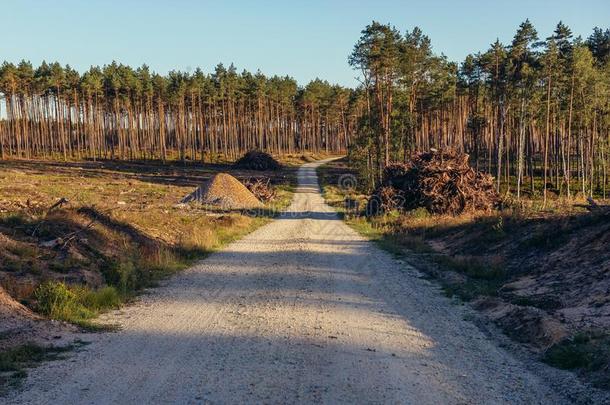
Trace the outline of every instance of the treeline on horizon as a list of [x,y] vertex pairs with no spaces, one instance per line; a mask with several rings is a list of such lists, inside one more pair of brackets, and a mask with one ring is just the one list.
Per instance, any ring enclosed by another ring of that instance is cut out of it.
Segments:
[[166,76],[153,73],[145,66],[136,69],[116,63],[90,69],[82,74],[67,66],[46,62],[35,68],[26,60],[16,65],[6,62],[0,68],[0,157],[53,158],[213,160],[222,155],[232,159],[247,150],[257,148],[280,154],[307,151],[348,152],[370,187],[379,182],[383,168],[392,161],[406,161],[413,152],[441,147],[469,153],[473,165],[496,176],[498,190],[547,195],[548,189],[568,197],[579,191],[583,194],[607,196],[610,137],[610,30],[597,28],[585,39],[575,36],[561,21],[547,38],[541,38],[528,19],[520,25],[510,44],[494,41],[488,50],[467,56],[460,65],[432,52],[431,40],[418,28],[402,33],[390,25],[373,22],[364,29],[347,61],[360,75],[361,85],[352,90],[317,79],[300,88],[292,77],[269,77],[218,65],[213,73],[172,71]]
[[172,71],[165,76],[154,73],[145,65],[136,69],[115,62],[101,67],[94,66],[81,75],[69,66],[44,62],[35,68],[26,60],[15,65],[6,61],[0,68],[0,117],[7,117],[0,121],[0,156],[33,158],[154,159],[207,160],[221,156],[233,158],[247,150],[261,149],[280,154],[307,151],[341,152],[346,150],[354,121],[346,118],[352,90],[317,79],[301,88],[292,77],[268,77],[261,73],[237,72],[234,66],[217,65],[213,74],[206,74],[199,68],[192,73]]

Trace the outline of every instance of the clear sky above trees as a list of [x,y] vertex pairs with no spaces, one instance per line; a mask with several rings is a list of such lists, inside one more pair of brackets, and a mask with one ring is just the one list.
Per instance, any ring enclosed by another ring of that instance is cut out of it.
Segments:
[[154,70],[164,74],[171,69],[194,70],[197,65],[210,72],[219,61],[252,71],[260,69],[267,74],[292,75],[301,85],[317,76],[347,86],[355,86],[354,75],[346,60],[361,29],[372,20],[394,23],[401,32],[418,25],[431,38],[435,53],[445,53],[450,60],[461,61],[468,53],[486,50],[497,36],[504,44],[509,42],[521,22],[529,18],[543,38],[550,34],[559,20],[563,20],[576,35],[587,37],[594,26],[606,27],[610,18],[610,3],[606,0],[578,1],[433,1],[374,1],[344,0],[326,1],[180,1],[91,0],[87,1],[3,1],[1,7],[4,33],[0,48],[0,58],[17,62],[24,58],[37,64],[44,59],[69,64],[81,71],[93,64],[103,65],[115,60],[133,66],[147,64]]

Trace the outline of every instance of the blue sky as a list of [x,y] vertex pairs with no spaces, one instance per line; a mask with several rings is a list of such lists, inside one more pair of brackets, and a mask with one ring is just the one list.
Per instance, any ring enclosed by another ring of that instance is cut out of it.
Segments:
[[37,64],[44,60],[68,63],[81,71],[93,64],[102,65],[115,60],[135,67],[145,63],[162,74],[172,69],[191,70],[198,66],[208,73],[219,61],[228,64],[234,62],[238,69],[261,70],[267,74],[292,75],[302,84],[316,77],[349,86],[355,85],[354,73],[347,64],[347,58],[363,27],[373,19],[384,23],[389,22],[402,31],[419,25],[431,39],[435,52],[447,55],[451,60],[460,61],[469,53],[484,50],[497,38],[508,44],[520,22],[530,17],[542,38],[548,36],[558,21],[563,20],[577,35],[588,36],[594,26],[608,28],[610,24],[610,0],[572,1],[523,0],[503,1],[464,0],[376,1],[345,0],[275,1],[185,1],[128,0],[34,1],[0,0],[0,12],[2,16],[2,35],[0,39],[0,60],[18,61],[26,58]]

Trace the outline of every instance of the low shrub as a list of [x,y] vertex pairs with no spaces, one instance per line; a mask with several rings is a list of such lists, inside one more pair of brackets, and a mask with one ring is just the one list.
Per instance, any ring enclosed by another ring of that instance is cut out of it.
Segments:
[[37,308],[39,312],[53,318],[59,318],[59,316],[73,309],[76,304],[76,294],[69,289],[64,283],[50,281],[42,284],[38,287],[34,294],[35,298],[37,301]]
[[583,369],[591,371],[595,371],[607,366],[604,360],[606,357],[602,355],[602,351],[609,351],[610,337],[597,336],[586,333],[579,333],[573,337],[557,344],[548,349],[544,356],[544,361],[553,366],[564,369]]
[[78,288],[79,292],[77,293],[79,302],[84,306],[89,309],[97,312],[120,307],[123,299],[115,287],[107,286],[95,291],[82,287]]
[[122,298],[116,288],[110,286],[102,288],[98,290],[92,290],[86,287],[80,286],[71,287],[62,282],[52,281],[43,282],[35,291],[34,296],[37,302],[37,310],[41,313],[53,319],[61,320],[74,323],[83,327],[93,329],[99,328],[89,321],[99,312],[110,309],[117,308],[121,305]]

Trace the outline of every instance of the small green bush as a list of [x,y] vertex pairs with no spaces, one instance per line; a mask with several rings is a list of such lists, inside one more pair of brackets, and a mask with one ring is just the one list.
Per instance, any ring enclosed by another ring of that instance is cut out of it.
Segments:
[[114,309],[120,307],[122,299],[116,288],[109,286],[94,291],[87,288],[80,288],[78,294],[78,300],[84,307],[97,312],[109,309]]
[[421,219],[423,218],[427,218],[431,217],[431,215],[427,209],[423,207],[419,207],[414,209],[407,212],[407,215],[413,218]]
[[172,249],[163,248],[151,250],[144,253],[142,252],[132,256],[109,262],[101,269],[107,284],[116,288],[120,295],[125,296],[129,296],[144,288],[154,285],[158,280],[185,268],[189,264],[206,254],[208,252],[198,247],[179,246]]
[[107,283],[118,288],[121,293],[126,293],[135,290],[138,285],[138,274],[137,276],[136,268],[131,260],[123,260],[117,261],[111,263],[102,270]]
[[55,318],[58,314],[63,313],[69,308],[74,306],[76,303],[76,295],[63,283],[50,281],[42,284],[37,288],[34,294],[37,302],[38,311],[50,317]]
[[544,356],[544,361],[555,367],[565,369],[583,369],[589,371],[597,371],[607,367],[607,361],[610,354],[610,336],[604,334],[586,333],[579,333],[573,337],[557,344],[548,349]]
[[59,282],[50,281],[40,285],[36,290],[34,294],[39,312],[51,318],[71,322],[89,328],[97,328],[88,321],[101,311],[113,308],[118,308],[122,301],[122,297],[114,287],[105,287],[96,291],[85,287],[70,287],[63,283]]

